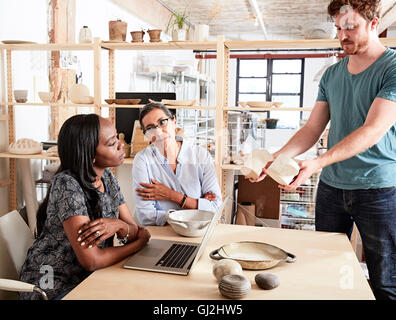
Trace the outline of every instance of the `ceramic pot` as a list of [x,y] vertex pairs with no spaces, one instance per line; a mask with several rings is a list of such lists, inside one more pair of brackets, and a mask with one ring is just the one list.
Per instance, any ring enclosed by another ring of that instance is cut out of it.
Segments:
[[145,41],[143,39],[145,32],[143,31],[134,31],[130,32],[130,33],[132,37],[132,42],[141,42]]
[[14,90],[14,97],[16,102],[21,103],[25,103],[27,100],[28,90]]
[[209,35],[209,25],[204,24],[200,24],[195,27],[194,41],[208,41]]
[[159,42],[162,40],[160,39],[162,30],[160,29],[152,29],[154,30],[149,30],[147,31],[150,37],[150,42]]
[[283,154],[280,154],[271,165],[267,170],[267,174],[275,181],[282,185],[289,185],[293,180],[295,176],[299,173],[300,169],[299,165],[295,160]]
[[187,31],[184,29],[174,29],[172,33],[172,40],[175,41],[186,41],[187,39]]
[[80,31],[79,34],[79,43],[92,43],[92,33],[90,29],[86,26],[83,26]]
[[109,21],[109,40],[116,41],[125,41],[126,39],[127,26],[127,22],[124,22],[120,20],[116,20],[118,21]]

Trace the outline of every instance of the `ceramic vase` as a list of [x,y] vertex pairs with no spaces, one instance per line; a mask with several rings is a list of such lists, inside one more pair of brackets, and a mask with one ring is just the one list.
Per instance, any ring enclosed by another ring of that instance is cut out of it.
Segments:
[[114,41],[125,41],[126,39],[127,26],[127,22],[124,22],[120,20],[116,20],[118,21],[109,21],[109,40]]

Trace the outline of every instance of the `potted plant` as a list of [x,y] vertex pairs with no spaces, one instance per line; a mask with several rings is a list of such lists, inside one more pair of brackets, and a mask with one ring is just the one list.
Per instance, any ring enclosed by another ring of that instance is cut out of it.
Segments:
[[186,22],[186,20],[188,16],[185,10],[183,13],[174,12],[171,16],[168,23],[166,30],[166,32],[172,31],[172,40],[175,41],[186,41],[187,39],[187,33],[189,30],[189,25],[187,29],[185,28]]

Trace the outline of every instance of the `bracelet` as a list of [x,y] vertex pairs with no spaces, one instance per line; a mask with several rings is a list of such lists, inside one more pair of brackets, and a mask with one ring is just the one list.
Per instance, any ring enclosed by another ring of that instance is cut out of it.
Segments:
[[184,195],[180,205],[181,209],[182,207],[183,209],[186,202],[187,198],[187,196],[185,193]]
[[130,229],[129,224],[126,223],[126,224],[128,228],[128,230],[126,236],[123,238],[119,239],[119,242],[124,245],[126,244],[129,236]]

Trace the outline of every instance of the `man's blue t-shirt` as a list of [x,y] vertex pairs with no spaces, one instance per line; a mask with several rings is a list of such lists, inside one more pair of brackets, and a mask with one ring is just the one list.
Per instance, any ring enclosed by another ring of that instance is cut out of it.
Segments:
[[[362,72],[356,75],[350,74],[347,68],[349,56],[327,69],[320,82],[317,101],[328,101],[330,112],[330,128],[328,138],[328,145],[329,149],[364,124],[369,110],[375,98],[382,98],[396,102],[396,52],[388,48],[375,62]],[[328,166],[323,169],[320,179],[327,184],[336,188],[351,190],[360,189],[382,188],[396,186],[396,128],[395,123],[378,143],[365,151],[349,159]],[[388,110],[390,114],[396,112],[396,106]]]

